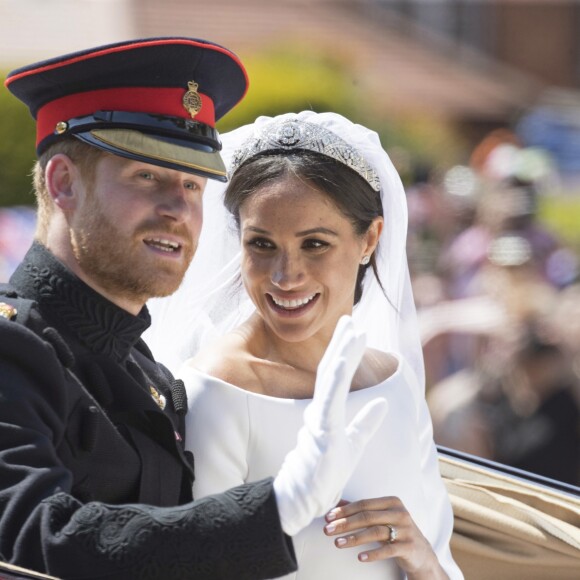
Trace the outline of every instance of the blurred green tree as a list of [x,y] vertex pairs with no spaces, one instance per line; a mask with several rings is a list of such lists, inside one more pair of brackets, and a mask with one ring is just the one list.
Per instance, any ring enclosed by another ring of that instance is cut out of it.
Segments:
[[27,108],[3,87],[5,75],[0,74],[1,83],[0,90],[0,206],[27,205],[34,205],[35,202],[31,184],[31,172],[35,157],[35,124]]

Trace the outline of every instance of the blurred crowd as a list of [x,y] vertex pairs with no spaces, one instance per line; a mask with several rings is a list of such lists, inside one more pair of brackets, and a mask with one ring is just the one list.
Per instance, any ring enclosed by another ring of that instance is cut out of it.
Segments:
[[570,247],[537,219],[540,197],[553,194],[558,182],[556,173],[545,152],[521,146],[515,136],[504,130],[491,133],[475,148],[468,164],[451,168],[440,175],[421,169],[407,183],[410,222],[408,251],[426,364],[428,401],[433,417],[436,443],[566,482],[580,485],[580,287],[578,249]]
[[[522,146],[510,131],[491,132],[474,150],[468,164],[439,172],[411,164],[404,167],[404,157],[394,151],[392,155],[405,179],[409,207],[408,253],[425,357],[428,401],[433,418],[436,443],[580,486],[580,286],[578,249],[569,247],[538,220],[538,201],[557,186],[557,176],[547,157],[540,151]],[[34,227],[33,208],[0,208],[0,282],[6,281],[30,244]]]
[[27,251],[33,237],[36,220],[35,212],[34,208],[23,206],[15,207],[0,207],[0,283],[6,282]]

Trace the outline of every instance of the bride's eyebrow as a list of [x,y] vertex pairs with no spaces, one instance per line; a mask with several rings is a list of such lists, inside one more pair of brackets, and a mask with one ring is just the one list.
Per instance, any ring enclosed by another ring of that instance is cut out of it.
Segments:
[[302,237],[319,233],[325,234],[333,236],[338,236],[338,233],[330,229],[323,227],[316,227],[318,228],[313,228],[296,233],[296,237]]
[[242,229],[245,233],[246,231],[260,234],[268,235],[271,233],[267,230],[266,230],[253,226],[247,226]]
[[[330,229],[323,227],[318,227],[298,232],[294,235],[297,237],[303,237],[315,234],[325,234],[333,236],[338,236],[338,233]],[[250,232],[265,235],[271,235],[270,231],[254,226],[246,226],[244,229],[245,232]]]

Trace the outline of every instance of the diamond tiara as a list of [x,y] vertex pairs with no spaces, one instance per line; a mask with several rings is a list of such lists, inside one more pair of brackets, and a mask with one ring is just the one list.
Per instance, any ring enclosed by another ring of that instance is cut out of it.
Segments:
[[267,151],[284,150],[307,150],[320,153],[341,163],[355,171],[368,182],[375,191],[380,191],[380,181],[376,172],[361,154],[339,136],[320,125],[296,119],[284,119],[271,122],[259,130],[257,134],[245,141],[239,149],[234,153],[230,170],[230,176],[245,162],[252,157]]

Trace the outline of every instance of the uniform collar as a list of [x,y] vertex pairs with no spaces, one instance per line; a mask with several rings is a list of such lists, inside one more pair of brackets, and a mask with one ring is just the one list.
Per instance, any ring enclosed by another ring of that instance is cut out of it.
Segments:
[[126,359],[131,349],[150,325],[150,314],[145,306],[137,317],[109,301],[82,281],[65,266],[43,245],[35,241],[27,253],[24,259],[12,276],[10,282],[22,296],[37,301],[43,315],[61,332],[73,335],[91,351],[113,357],[120,361]]

